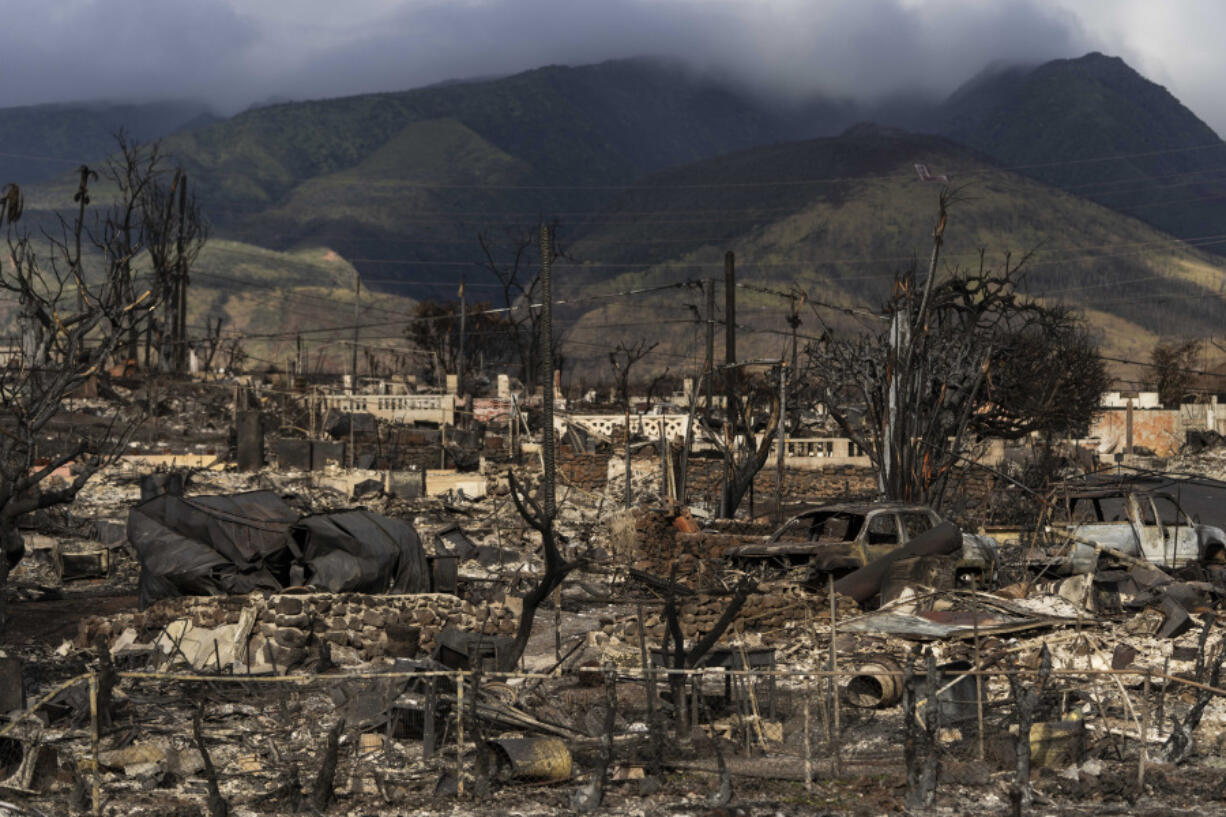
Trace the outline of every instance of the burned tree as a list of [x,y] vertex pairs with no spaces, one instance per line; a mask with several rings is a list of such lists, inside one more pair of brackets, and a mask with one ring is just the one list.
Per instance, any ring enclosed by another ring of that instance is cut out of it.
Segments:
[[[579,564],[565,559],[558,547],[555,529],[557,511],[555,489],[555,446],[553,415],[554,396],[551,388],[546,388],[544,398],[542,446],[544,478],[541,484],[539,504],[526,490],[522,490],[512,471],[508,471],[510,493],[517,509],[524,521],[541,534],[545,571],[532,590],[524,596],[521,616],[512,647],[499,658],[499,670],[512,670],[521,657],[529,639],[536,610]],[[553,226],[542,224],[540,228],[541,292],[543,303],[541,330],[545,341],[543,345],[545,370],[551,376],[554,368],[551,288],[550,270],[553,258]]]
[[[186,174],[180,169],[174,170],[169,185],[163,183],[167,172],[160,166],[154,145],[145,172],[154,177],[155,182],[143,188],[139,199],[142,217],[141,238],[156,287],[163,294],[164,316],[160,322],[153,316],[149,323],[150,334],[157,334],[161,340],[158,351],[160,369],[182,372],[186,369],[187,351],[186,302],[190,270],[207,240],[208,228],[195,194],[188,194]],[[134,158],[142,158],[144,154],[138,149],[133,151]]]
[[724,460],[724,475],[719,514],[723,517],[732,517],[751,486],[756,475],[765,465],[774,446],[776,430],[780,421],[780,402],[778,390],[767,379],[742,377],[736,393],[730,395],[724,433],[720,434],[704,426],[699,427],[721,453]]
[[616,347],[607,354],[615,377],[618,401],[625,404],[628,416],[630,402],[629,393],[629,380],[631,371],[634,365],[645,357],[658,346],[658,342],[649,343],[642,339],[633,344],[628,344],[624,341],[619,341]]
[[[541,302],[543,286],[538,267],[545,261],[551,263],[564,256],[555,243],[550,241],[547,259],[540,255],[541,250],[533,230],[522,233],[508,231],[505,241],[499,242],[484,234],[477,236],[485,259],[483,266],[495,276],[501,287],[503,304],[506,310],[504,338],[508,340],[519,365],[521,379],[530,394],[553,374],[543,371],[547,352],[542,345],[544,330],[544,310]],[[560,363],[553,368],[561,370],[558,339],[552,339],[547,355]],[[557,231],[555,222],[547,227],[552,232]]]
[[1154,374],[1152,385],[1157,392],[1162,405],[1170,407],[1180,405],[1194,389],[1201,349],[1201,340],[1192,340],[1159,342],[1152,349],[1151,358]]
[[7,576],[25,553],[17,521],[28,513],[72,501],[93,475],[120,456],[141,420],[134,407],[117,407],[103,422],[53,425],[66,400],[106,374],[109,363],[143,329],[163,298],[159,278],[137,284],[132,264],[147,246],[148,236],[172,231],[167,221],[177,216],[174,209],[161,211],[160,221],[150,221],[155,214],[134,205],[131,198],[164,188],[155,168],[140,151],[121,143],[121,158],[110,169],[113,178],[122,179],[116,199],[100,214],[90,212],[91,185],[99,175],[83,165],[70,216],[58,215],[58,229],[43,231],[39,240],[16,226],[22,214],[21,192],[13,185],[4,187],[1,220],[7,225],[8,257],[0,266],[0,286],[16,305],[12,315],[20,336],[0,377],[0,545],[0,622]]
[[[965,457],[971,441],[989,436],[1017,439],[1034,432],[1051,434],[1088,425],[1108,380],[1097,347],[1076,313],[1066,307],[1041,304],[1020,293],[1027,257],[1015,263],[1008,253],[1000,270],[988,267],[981,252],[977,271],[957,271],[937,282],[938,263],[951,195],[947,190],[941,196],[931,259],[924,280],[919,279],[915,263],[895,277],[892,294],[874,331],[841,339],[827,335],[807,347],[809,400],[822,403],[844,433],[868,454],[877,470],[880,492],[888,498],[939,505],[952,471]],[[865,415],[861,424],[854,417],[860,410]]]
[[487,303],[470,304],[462,322],[460,304],[456,301],[441,302],[428,300],[419,302],[415,308],[411,321],[405,330],[405,336],[418,349],[430,355],[429,373],[433,382],[441,384],[445,373],[457,373],[463,376],[478,372],[482,360],[487,365],[500,366],[513,360],[515,354],[505,341],[516,330],[512,322],[498,313]]

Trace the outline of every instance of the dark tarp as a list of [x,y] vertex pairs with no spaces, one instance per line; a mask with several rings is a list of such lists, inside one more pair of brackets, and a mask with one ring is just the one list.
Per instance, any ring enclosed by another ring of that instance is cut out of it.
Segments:
[[292,537],[295,559],[295,576],[301,570],[302,582],[335,592],[394,593],[414,593],[429,592],[429,571],[424,551],[416,530],[406,523],[365,510],[350,510],[304,516],[293,526]]
[[227,496],[204,496],[187,498],[170,494],[159,495],[130,509],[127,535],[137,553],[141,566],[139,589],[142,608],[159,598],[187,595],[245,594],[258,589],[280,590],[288,577],[289,555],[287,533],[298,515],[273,492],[263,491]]
[[158,599],[186,595],[246,594],[258,590],[277,591],[292,585],[313,584],[330,591],[383,592],[428,592],[429,576],[425,555],[415,530],[409,525],[368,511],[358,510],[302,517],[273,492],[262,491],[226,496],[203,496],[187,498],[165,494],[136,505],[129,513],[127,532],[141,564],[139,588],[141,608]]

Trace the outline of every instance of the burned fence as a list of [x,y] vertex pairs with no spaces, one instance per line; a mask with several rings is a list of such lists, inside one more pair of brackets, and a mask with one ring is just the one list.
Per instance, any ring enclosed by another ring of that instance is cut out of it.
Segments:
[[[849,656],[837,670],[757,668],[752,660],[686,669],[574,665],[546,673],[498,673],[477,659],[464,669],[447,669],[429,661],[397,662],[375,672],[252,677],[115,670],[106,666],[51,689],[0,731],[4,785],[41,808],[78,798],[99,814],[106,805],[183,804],[217,797],[235,807],[293,811],[311,801],[319,811],[336,800],[349,807],[449,810],[449,797],[470,798],[495,788],[539,798],[540,785],[560,786],[571,807],[582,812],[646,794],[681,801],[697,795],[725,803],[755,779],[769,778],[837,794],[837,780],[855,779],[862,790],[885,797],[904,795],[909,808],[928,809],[942,792],[974,792],[988,810],[1010,801],[1015,813],[1025,809],[1037,790],[1047,799],[1067,794],[1070,773],[1080,774],[1079,793],[1107,799],[1136,797],[1152,763],[1180,764],[1209,700],[1226,695],[1215,683],[1223,652],[1204,629],[1197,677],[1187,678],[1145,669],[1052,668],[1052,652],[1042,647],[1032,667],[985,655],[981,665],[941,663],[931,649],[898,664],[876,664]],[[865,675],[897,695],[866,695]],[[681,707],[696,714],[686,726],[671,714]],[[681,770],[690,774],[666,779],[664,772]]]

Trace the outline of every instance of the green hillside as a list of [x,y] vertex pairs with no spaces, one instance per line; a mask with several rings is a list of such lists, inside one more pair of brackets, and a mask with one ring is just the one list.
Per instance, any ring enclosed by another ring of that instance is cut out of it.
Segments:
[[45,180],[85,163],[92,163],[102,159],[116,150],[115,133],[122,128],[136,141],[157,140],[181,129],[204,126],[216,120],[204,104],[182,101],[143,104],[121,103],[76,103],[0,108],[0,184],[13,182],[24,185]]
[[[302,332],[310,365],[322,364],[336,370],[347,363],[352,335],[355,269],[332,250],[319,248],[279,252],[231,241],[210,239],[193,267],[187,321],[195,336],[202,334],[206,321],[224,317],[222,336],[243,336],[243,348],[255,364],[274,364],[284,369],[285,361],[296,354],[296,334]],[[413,302],[400,296],[364,291],[360,300],[359,323],[368,325],[363,342],[371,347],[404,348],[399,339],[405,319],[412,313]]]
[[[463,267],[480,260],[476,235],[532,226],[545,215],[593,212],[622,186],[647,173],[755,145],[831,131],[850,115],[846,104],[821,102],[784,110],[669,63],[642,59],[578,67],[551,66],[500,79],[449,84],[401,92],[282,104],[246,111],[226,121],[168,138],[163,147],[186,169],[220,235],[278,249],[325,244],[336,249],[372,278],[426,281],[458,278]],[[411,291],[438,295],[455,290],[452,284],[434,290],[409,283]]]
[[[1119,59],[1095,53],[1076,59],[1056,60],[1031,69],[1014,68],[985,72],[951,96],[936,114],[938,131],[1032,177],[1133,215],[1179,237],[1192,240],[1217,235],[1226,216],[1226,143],[1164,88],[1144,78]],[[1208,248],[1221,253],[1226,244],[1205,242]]]
[[[1226,260],[1195,250],[1139,221],[1022,176],[995,168],[980,156],[944,139],[860,126],[839,137],[748,150],[652,176],[603,213],[571,250],[577,261],[558,270],[559,287],[567,297],[579,298],[706,278],[722,279],[724,251],[735,250],[739,282],[780,291],[796,285],[815,299],[844,306],[877,306],[885,300],[893,273],[914,258],[927,259],[940,184],[920,180],[913,165],[925,163],[933,174],[949,174],[960,199],[952,207],[943,253],[942,275],[977,266],[982,247],[988,263],[999,264],[1007,251],[1016,259],[1033,249],[1027,282],[1031,292],[1082,307],[1101,330],[1109,348],[1136,356],[1136,338],[1214,333],[1226,317],[1222,293]],[[667,354],[701,354],[699,327],[689,304],[701,304],[701,295],[688,289],[670,289],[658,294],[611,298],[594,312],[570,315],[572,337],[587,343],[643,334],[667,340]],[[746,288],[740,296],[738,323],[754,328],[745,341],[755,353],[778,355],[786,335],[786,299]],[[820,318],[839,328],[857,324],[849,315],[825,308],[816,314],[805,308],[806,332],[820,333]]]

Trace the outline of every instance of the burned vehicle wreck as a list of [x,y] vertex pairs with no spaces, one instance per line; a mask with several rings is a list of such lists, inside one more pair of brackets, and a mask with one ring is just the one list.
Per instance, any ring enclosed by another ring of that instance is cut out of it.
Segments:
[[1058,492],[1052,504],[1053,518],[1047,528],[1051,544],[1029,560],[1031,568],[1066,574],[1085,574],[1095,572],[1100,554],[1121,555],[1169,569],[1175,569],[1198,563],[1226,561],[1226,531],[1188,517],[1174,497],[1166,493],[1119,487],[1079,488]]
[[[935,511],[925,505],[879,502],[875,503],[837,503],[809,508],[786,522],[763,542],[735,546],[727,549],[725,556],[743,567],[787,569],[806,564],[812,573],[841,576],[879,560],[941,524],[942,519]],[[962,547],[957,555],[956,572],[960,579],[977,583],[994,578],[997,561],[997,543],[990,537],[962,532]]]

